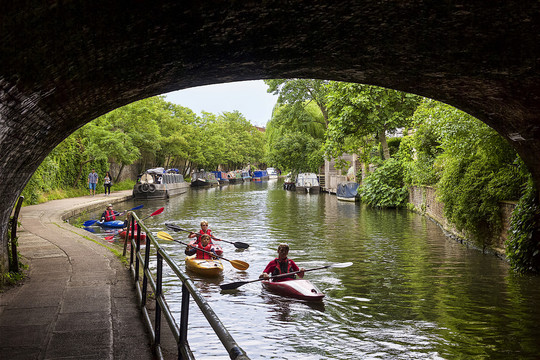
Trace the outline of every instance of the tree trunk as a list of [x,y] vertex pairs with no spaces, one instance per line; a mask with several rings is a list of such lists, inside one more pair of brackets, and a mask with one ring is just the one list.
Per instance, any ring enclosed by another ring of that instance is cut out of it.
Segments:
[[116,177],[114,182],[116,183],[119,182],[120,176],[125,166],[126,165],[122,164],[118,173],[117,177]]
[[73,184],[73,187],[76,188],[79,181],[82,175],[83,168],[85,164],[90,162],[94,160],[92,159],[90,160],[88,160],[81,163],[79,169],[78,173]]
[[382,130],[378,133],[378,137],[382,147],[384,160],[386,160],[390,159],[390,154],[389,149],[386,138],[385,131],[386,130]]

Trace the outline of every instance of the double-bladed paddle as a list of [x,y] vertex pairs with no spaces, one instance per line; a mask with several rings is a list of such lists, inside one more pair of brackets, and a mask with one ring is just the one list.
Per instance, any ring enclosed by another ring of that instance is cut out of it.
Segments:
[[[232,244],[237,248],[242,249],[247,249],[250,245],[246,243],[242,242],[238,242],[238,241],[234,242],[217,238],[211,235],[211,238],[217,241],[221,241],[226,242]],[[194,233],[198,236],[199,236],[203,235],[186,229],[184,229],[174,224],[167,223],[166,226],[170,229],[177,232],[182,231],[190,233]]]
[[315,268],[303,270],[304,271],[296,271],[288,273],[272,276],[268,278],[261,278],[253,280],[247,281],[242,281],[236,282],[220,285],[221,290],[229,290],[236,289],[241,286],[246,284],[264,280],[268,280],[278,278],[285,277],[302,272],[306,272],[329,268],[333,267],[336,268],[343,268],[351,266],[354,263],[350,262],[342,263],[333,264]]
[[[155,211],[151,214],[140,220],[143,221],[149,218],[150,217],[161,214],[164,210],[164,207],[161,207],[161,208]],[[104,239],[107,240],[112,240],[116,234],[114,235],[105,237]],[[142,205],[141,206],[142,208]]]
[[[87,227],[92,225],[101,220],[88,220],[83,223],[83,226]],[[127,211],[137,210],[140,209],[145,206],[144,205],[140,205],[128,210]],[[123,213],[120,213],[116,216],[120,216],[124,214],[126,212],[121,212]]]
[[237,260],[229,260],[221,256],[220,256],[208,251],[200,249],[194,246],[180,241],[175,239],[169,234],[165,232],[161,231],[157,233],[158,238],[169,241],[172,241],[189,246],[209,254],[215,257],[217,257],[226,261],[230,262],[233,267],[239,270],[246,270],[249,268],[249,264],[243,261]]

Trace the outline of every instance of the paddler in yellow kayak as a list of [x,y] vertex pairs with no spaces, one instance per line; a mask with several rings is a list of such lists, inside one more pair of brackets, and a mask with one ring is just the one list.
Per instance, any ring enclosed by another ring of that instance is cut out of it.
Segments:
[[196,259],[213,259],[214,257],[206,252],[210,252],[216,255],[213,244],[210,243],[211,239],[209,234],[205,234],[200,236],[200,242],[192,245],[187,246],[185,250],[185,254],[189,256],[196,254]]
[[[270,261],[259,278],[268,279],[272,276],[298,271],[300,271],[298,274],[299,279],[304,277],[304,268],[299,268],[292,260],[287,258],[289,251],[289,244],[283,243],[278,246],[277,253],[278,251],[278,256],[275,260]],[[274,279],[273,281],[284,281],[293,279],[297,278],[295,274],[286,277],[282,277]]]

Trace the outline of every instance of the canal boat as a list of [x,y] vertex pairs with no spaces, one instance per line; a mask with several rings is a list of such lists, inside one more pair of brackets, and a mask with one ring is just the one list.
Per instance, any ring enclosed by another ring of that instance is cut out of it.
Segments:
[[189,186],[177,169],[170,169],[166,170],[160,166],[159,168],[149,169],[144,172],[139,178],[133,189],[133,198],[138,199],[150,200],[153,199],[165,199],[185,193]]
[[205,170],[201,170],[199,171],[195,171],[192,173],[191,180],[191,187],[207,187],[216,186],[218,185],[218,181],[216,179],[214,174],[210,172],[206,172]]
[[320,192],[320,187],[317,175],[314,173],[300,173],[297,177],[295,185],[295,188],[297,192],[316,194]]
[[308,280],[300,279],[293,279],[295,280],[278,281],[262,280],[262,286],[269,291],[282,296],[308,301],[320,301],[326,296],[319,289]]
[[242,170],[241,175],[243,182],[249,182],[253,179],[252,178],[248,171],[243,171]]
[[231,171],[227,174],[231,184],[238,184],[243,182],[242,176],[241,172],[237,171]]
[[285,176],[285,177],[283,185],[284,190],[290,190],[294,191],[296,188],[296,183],[295,176],[291,173],[290,173]]
[[276,169],[271,167],[270,167],[266,169],[268,176],[269,179],[277,179],[278,177],[278,173]]
[[338,183],[336,193],[337,199],[343,201],[347,201],[354,202],[358,200],[359,200],[358,191],[359,184],[355,182],[345,182],[341,183]]
[[123,228],[125,223],[121,220],[113,220],[111,221],[100,221],[96,222],[96,224],[102,227],[107,228]]
[[192,255],[185,258],[186,269],[191,271],[201,276],[210,277],[216,277],[222,274],[223,270],[223,265],[219,259],[196,259],[196,255]]
[[256,170],[254,171],[253,172],[252,181],[256,182],[260,182],[266,180],[270,179],[269,178],[266,170]]
[[212,171],[212,175],[213,173],[215,177],[218,182],[219,185],[227,185],[230,183],[229,180],[228,175],[226,172],[218,171]]

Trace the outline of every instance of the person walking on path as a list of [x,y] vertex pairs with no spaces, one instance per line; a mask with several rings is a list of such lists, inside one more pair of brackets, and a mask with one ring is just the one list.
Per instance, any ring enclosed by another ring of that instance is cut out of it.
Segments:
[[95,169],[92,169],[91,173],[89,173],[88,180],[90,192],[90,195],[95,196],[95,192],[99,176],[95,171]]
[[104,178],[104,182],[105,196],[110,195],[110,191],[112,184],[112,178],[109,171],[107,171],[105,176]]

